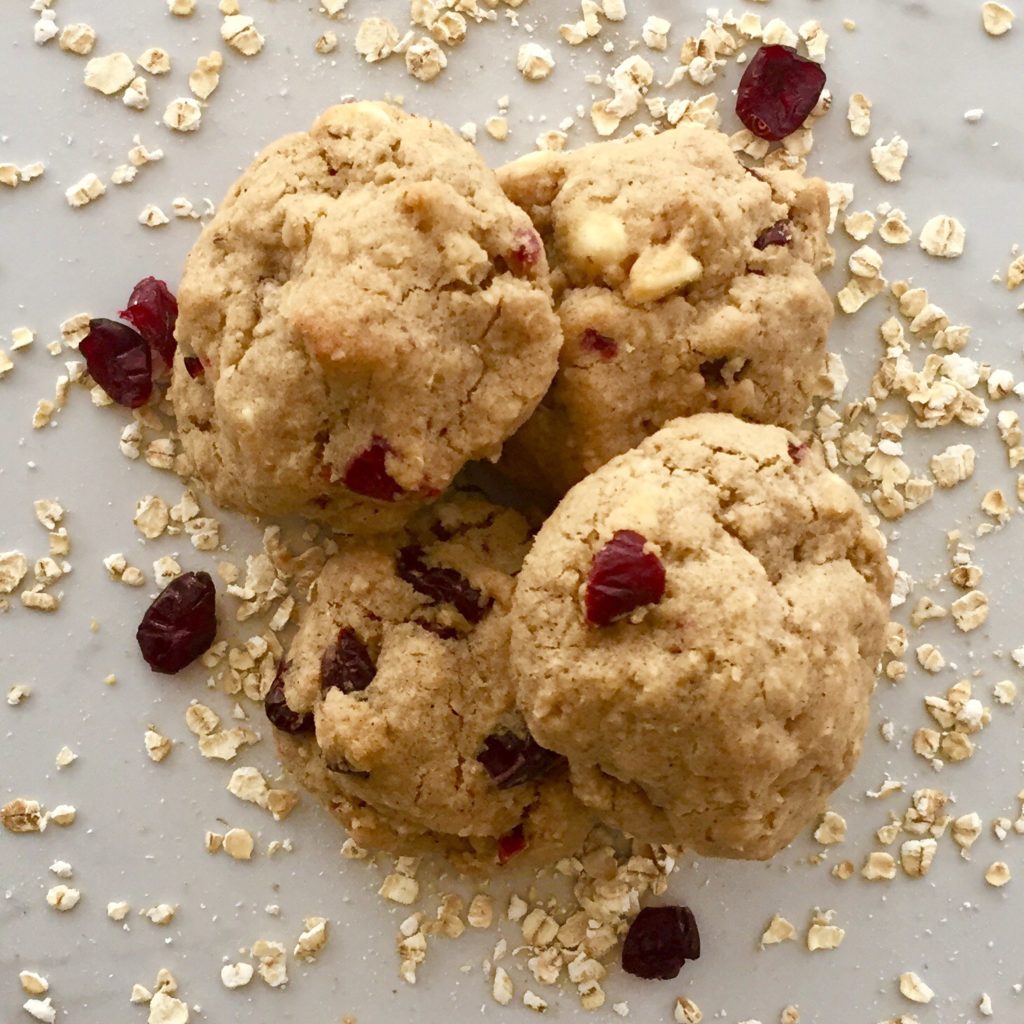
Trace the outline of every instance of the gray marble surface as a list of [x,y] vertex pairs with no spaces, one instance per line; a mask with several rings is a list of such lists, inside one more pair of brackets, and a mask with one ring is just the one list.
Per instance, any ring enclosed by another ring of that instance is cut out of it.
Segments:
[[[338,857],[342,835],[310,801],[281,825],[225,792],[229,768],[198,757],[181,716],[193,696],[227,714],[230,702],[206,689],[199,670],[172,679],[153,676],[140,661],[131,638],[147,594],[107,582],[101,559],[119,550],[147,569],[157,555],[178,551],[186,568],[203,564],[189,546],[168,538],[141,549],[130,521],[136,498],[148,492],[177,500],[175,481],[120,456],[116,442],[124,414],[93,409],[81,392],[45,431],[30,429],[36,401],[51,394],[60,364],[44,350],[65,317],[82,310],[109,315],[143,274],[176,279],[197,227],[183,221],[149,232],[134,219],[145,204],[219,197],[258,148],[343,96],[404,95],[408,108],[459,124],[497,113],[497,96],[510,96],[511,139],[502,146],[480,135],[487,157],[496,162],[532,148],[534,137],[606,91],[583,80],[609,66],[599,48],[571,50],[557,41],[557,25],[576,13],[566,0],[530,0],[518,17],[554,49],[559,64],[546,84],[525,84],[515,69],[515,47],[526,37],[504,22],[476,27],[439,82],[417,86],[400,62],[365,68],[350,48],[360,16],[386,11],[400,21],[403,2],[351,0],[351,18],[334,24],[342,43],[331,58],[315,55],[312,42],[331,25],[310,2],[251,0],[245,6],[269,38],[265,53],[248,62],[229,52],[222,83],[194,137],[175,136],[158,123],[165,103],[186,92],[185,77],[196,56],[220,46],[213,0],[188,20],[171,19],[161,0],[59,0],[58,21],[89,20],[100,32],[99,52],[166,46],[177,63],[171,76],[151,82],[151,110],[137,114],[82,87],[82,60],[33,43],[27,0],[5,0],[0,32],[0,162],[46,160],[46,177],[13,191],[0,189],[0,336],[25,323],[40,336],[0,387],[0,548],[44,554],[46,537],[32,515],[32,499],[57,496],[66,507],[74,569],[55,617],[15,608],[0,618],[0,690],[26,682],[34,693],[20,708],[0,704],[0,799],[21,795],[78,806],[77,823],[34,836],[0,835],[0,1020],[24,1020],[17,971],[32,968],[48,976],[60,1022],[92,1024],[145,1020],[145,1010],[127,1003],[133,981],[151,985],[159,966],[173,970],[197,1021],[336,1023],[349,1013],[361,1024],[524,1019],[530,1011],[496,1006],[480,969],[494,934],[435,942],[415,989],[398,980],[393,936],[404,912],[377,899],[378,873]],[[997,843],[986,823],[999,814],[1016,817],[1024,756],[1020,709],[996,708],[973,761],[936,775],[909,749],[912,731],[927,722],[920,700],[972,672],[987,703],[993,681],[1021,676],[1006,654],[1024,641],[1018,606],[1021,563],[1017,521],[978,544],[993,612],[986,627],[967,638],[945,623],[924,628],[952,664],[934,680],[915,669],[899,687],[881,683],[864,760],[833,803],[850,824],[848,841],[817,868],[805,863],[816,844],[803,840],[768,865],[686,860],[670,893],[695,908],[706,951],[676,982],[644,984],[612,970],[601,1020],[622,1000],[638,1022],[670,1021],[674,996],[686,993],[703,1007],[706,1020],[775,1022],[786,1004],[798,1004],[805,1023],[868,1024],[917,1009],[923,1022],[973,1021],[982,991],[990,993],[998,1021],[1024,1020],[1020,931],[1024,837]],[[954,319],[974,326],[973,354],[1019,373],[1023,322],[1013,297],[989,279],[1023,235],[1024,125],[1019,101],[1024,27],[997,41],[983,35],[976,0],[777,0],[748,7],[798,23],[820,17],[834,37],[827,70],[838,108],[820,131],[812,167],[827,178],[855,182],[857,210],[887,201],[904,209],[915,228],[939,211],[957,215],[968,227],[967,252],[958,262],[929,261],[914,245],[885,251],[887,276],[926,284]],[[946,835],[930,876],[884,884],[832,879],[828,867],[845,856],[859,864],[900,795],[885,804],[864,797],[888,775],[914,788],[935,783],[956,795],[956,812],[979,811],[987,826],[968,863]],[[996,484],[1013,493],[993,417],[981,431],[908,432],[908,460],[923,469],[927,454],[964,438],[981,454],[976,478],[898,525],[893,549],[922,591],[948,566],[943,531],[980,523],[979,497]],[[292,967],[288,990],[222,988],[219,967],[261,936],[292,944],[310,913],[329,917],[333,936],[318,964]],[[902,186],[886,185],[870,169],[867,141],[851,139],[843,117],[847,96],[857,89],[875,101],[872,138],[900,132],[912,145]],[[125,158],[135,133],[168,156],[84,211],[68,211],[62,191],[88,170],[106,175]],[[804,929],[815,906],[833,909],[848,935],[839,951],[811,954],[796,944],[758,952],[757,937],[775,911]],[[857,394],[880,354],[877,327],[889,312],[880,298],[860,316],[837,323],[832,345],[845,356]],[[294,854],[242,864],[204,852],[203,833],[226,823],[251,828],[262,850],[271,839],[292,837]],[[702,27],[702,6],[631,1],[629,21],[604,39],[635,38],[647,13],[665,14],[675,23],[668,58],[653,60],[663,80],[683,36]],[[133,914],[126,929],[106,919],[105,903],[118,898],[139,908],[167,901],[181,906],[170,928],[158,928]],[[71,861],[82,904],[62,916],[44,904],[54,859]],[[916,1008],[898,995],[895,977],[905,969],[919,972],[938,993],[931,1007]],[[150,723],[180,742],[162,765],[146,760],[141,739]],[[225,536],[236,559],[256,549],[258,532],[225,516]],[[1002,858],[1021,876],[999,891],[983,884],[984,866]],[[571,992],[551,997],[553,1020],[584,1019]],[[274,767],[268,743],[235,762]],[[730,131],[734,71],[718,88]],[[58,773],[53,758],[66,743],[79,761]],[[876,725],[895,722],[895,742],[883,743]],[[962,118],[970,107],[986,112],[976,125]],[[837,236],[841,263],[853,246]],[[585,118],[572,141],[589,139]],[[930,594],[949,603],[945,583]]]

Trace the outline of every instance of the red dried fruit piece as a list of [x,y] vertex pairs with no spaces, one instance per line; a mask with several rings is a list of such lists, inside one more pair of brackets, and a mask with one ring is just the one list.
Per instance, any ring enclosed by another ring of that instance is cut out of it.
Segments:
[[397,575],[419,593],[438,603],[450,603],[469,622],[474,624],[481,621],[493,602],[491,598],[486,597],[455,570],[447,567],[428,566],[423,559],[423,550],[417,546],[408,546],[399,550],[396,560]]
[[405,492],[389,475],[386,468],[386,456],[393,451],[387,441],[382,437],[374,435],[369,446],[351,461],[345,471],[343,478],[344,486],[355,493],[380,501],[393,502]]
[[616,341],[600,333],[592,328],[587,328],[580,339],[580,346],[582,350],[596,352],[603,360],[612,360],[618,355],[618,345]]
[[788,452],[794,463],[800,464],[810,449],[806,443],[795,444],[789,441],[788,446]]
[[497,857],[499,865],[504,865],[517,854],[523,851],[527,845],[522,823],[497,839]]
[[145,404],[152,396],[152,357],[150,347],[144,338],[130,326],[107,319],[99,318],[90,321],[90,331],[78,348],[86,360],[89,373],[106,394],[116,403],[129,408],[138,408]]
[[752,133],[765,140],[778,141],[801,127],[817,103],[825,86],[826,74],[818,64],[800,55],[791,47],[776,44],[762,46],[748,64],[738,87],[736,109],[738,117]]
[[664,594],[666,578],[665,567],[654,553],[645,552],[646,538],[632,530],[617,531],[611,540],[594,557],[588,578],[585,599],[587,621],[594,626],[606,626],[640,607],[660,602]]
[[529,733],[524,737],[510,731],[504,730],[488,735],[483,742],[483,747],[475,758],[488,772],[498,789],[506,789],[538,779],[549,773],[562,759],[560,755],[541,747]]
[[147,610],[137,630],[136,638],[143,657],[154,671],[172,675],[183,669],[207,650],[215,639],[217,627],[215,585],[207,572],[187,572],[176,578],[160,593]]
[[132,291],[127,307],[118,314],[133,325],[145,339],[163,363],[164,369],[172,367],[176,346],[174,331],[178,314],[177,300],[165,282],[154,277],[148,277],[141,280]]
[[340,630],[336,641],[327,648],[322,656],[320,675],[322,690],[338,689],[346,694],[363,691],[371,684],[376,674],[376,666],[365,644],[353,630],[346,627]]
[[312,714],[296,712],[289,707],[285,697],[284,676],[288,668],[288,663],[282,660],[274,680],[264,699],[265,712],[268,719],[275,728],[290,734],[296,734],[311,730],[314,724]]
[[521,228],[514,233],[514,244],[510,254],[512,263],[524,269],[532,268],[539,261],[543,248],[542,242],[538,233],[531,228]]
[[668,980],[677,977],[683,965],[688,961],[700,959],[700,934],[695,918],[689,908],[680,906],[663,906],[643,908],[630,926],[622,947],[622,966],[625,971],[640,978]]
[[770,246],[787,246],[792,239],[792,234],[790,222],[785,220],[780,220],[762,232],[754,242],[754,247],[761,252]]
[[185,370],[193,380],[205,375],[205,368],[200,358],[196,356],[186,356],[183,361]]

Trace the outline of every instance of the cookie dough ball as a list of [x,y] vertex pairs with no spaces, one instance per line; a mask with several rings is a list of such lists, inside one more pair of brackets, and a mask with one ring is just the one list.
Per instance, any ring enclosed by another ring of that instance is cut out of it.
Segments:
[[536,745],[515,705],[508,650],[514,577],[529,546],[529,529],[518,513],[496,507],[479,497],[464,492],[417,516],[399,538],[352,542],[326,564],[267,704],[272,723],[284,727],[281,748],[286,765],[334,810],[359,843],[405,853],[437,849],[462,867],[485,868],[517,853],[516,863],[549,861],[572,852],[588,832],[594,817],[572,794],[564,759]]
[[533,417],[507,447],[506,469],[519,480],[541,480],[556,495],[615,456],[633,447],[671,418],[709,411],[726,411],[752,421],[795,427],[819,389],[833,304],[815,273],[833,261],[825,236],[829,207],[824,183],[789,171],[752,170],[740,164],[721,132],[682,124],[658,135],[593,145],[568,153],[532,153],[498,171],[506,193],[529,213],[545,241],[564,340],[557,380]]
[[256,516],[302,512],[347,533],[381,532],[397,528],[419,507],[439,496],[466,461],[498,455],[502,443],[530,414],[554,376],[561,337],[551,303],[545,254],[527,215],[504,196],[495,177],[472,148],[445,126],[378,103],[353,103],[328,109],[307,133],[293,134],[271,145],[237,182],[188,257],[179,295],[178,348],[172,391],[182,442],[198,476],[219,503]]
[[605,820],[644,840],[682,844],[704,855],[765,860],[782,848],[822,809],[827,797],[850,773],[860,753],[887,616],[892,582],[882,538],[870,523],[856,492],[826,468],[821,455],[778,427],[747,424],[729,415],[707,414],[676,420],[572,489],[538,535],[518,581],[513,617],[512,662],[529,729],[541,744],[568,757],[575,793]]

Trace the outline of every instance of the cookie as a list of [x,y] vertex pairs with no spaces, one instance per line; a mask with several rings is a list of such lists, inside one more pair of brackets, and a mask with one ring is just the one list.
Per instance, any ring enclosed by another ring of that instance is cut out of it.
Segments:
[[833,303],[815,274],[833,261],[825,236],[829,207],[824,183],[789,171],[752,170],[740,164],[722,133],[694,125],[682,125],[657,135],[592,145],[573,152],[529,154],[498,171],[505,192],[529,214],[545,242],[564,339],[557,379],[533,417],[507,446],[503,467],[519,481],[541,482],[555,496],[677,416],[710,411],[729,412],[751,421],[795,426],[820,388],[827,334],[833,317]]
[[509,201],[474,149],[445,126],[379,103],[354,103],[329,108],[308,131],[272,143],[237,182],[188,257],[179,295],[178,345],[171,394],[185,451],[201,481],[220,504],[255,516],[302,513],[347,533],[385,532],[400,527],[417,509],[439,497],[466,461],[497,456],[504,440],[529,416],[555,374],[561,332],[551,304],[545,254],[526,214]]
[[511,650],[520,704],[537,742],[568,757],[575,793],[607,822],[647,841],[679,843],[705,855],[765,860],[782,848],[821,810],[829,794],[847,777],[859,756],[888,613],[892,579],[881,538],[852,488],[826,468],[822,456],[779,427],[747,424],[727,414],[705,414],[672,422],[574,487],[539,533],[516,584]]
[[508,652],[513,581],[531,540],[527,524],[515,511],[500,509],[478,495],[459,493],[414,518],[399,537],[352,541],[325,565],[268,701],[270,720],[283,728],[282,753],[293,773],[327,803],[359,842],[401,853],[435,849],[462,867],[493,865],[521,841],[526,845],[519,860],[548,861],[572,852],[588,832],[594,816],[573,797],[563,759],[536,746],[516,705]]

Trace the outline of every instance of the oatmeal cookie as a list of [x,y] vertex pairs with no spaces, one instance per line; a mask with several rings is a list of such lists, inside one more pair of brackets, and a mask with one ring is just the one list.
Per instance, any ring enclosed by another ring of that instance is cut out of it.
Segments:
[[796,426],[819,388],[833,304],[815,273],[833,261],[825,235],[829,209],[824,183],[792,172],[747,169],[738,161],[722,133],[689,124],[656,135],[591,145],[576,151],[531,153],[498,171],[505,192],[529,214],[545,242],[564,340],[556,382],[532,418],[506,448],[505,468],[518,480],[541,482],[556,495],[677,416],[710,411],[727,411],[751,421]]
[[178,348],[171,394],[185,451],[201,481],[220,504],[257,516],[301,512],[346,533],[384,532],[398,528],[419,508],[438,497],[468,460],[497,456],[504,440],[529,416],[555,374],[561,335],[551,302],[545,253],[526,214],[504,197],[494,174],[467,143],[445,126],[380,103],[353,103],[329,108],[309,130],[272,143],[237,182],[188,257],[179,295]]
[[463,491],[416,516],[399,537],[351,542],[326,564],[268,701],[268,715],[281,732],[282,756],[295,775],[327,803],[359,842],[403,853],[436,849],[461,866],[487,866],[525,846],[521,860],[549,861],[572,852],[588,831],[594,816],[573,797],[564,759],[536,745],[518,711],[508,659],[509,617],[514,581],[530,542],[528,526],[518,514]]
[[779,427],[747,424],[727,414],[705,414],[672,422],[574,487],[539,533],[516,585],[511,648],[520,704],[537,742],[568,757],[575,793],[606,821],[646,841],[679,843],[703,854],[764,860],[782,848],[819,813],[830,793],[846,778],[858,758],[869,715],[875,668],[881,652],[892,581],[883,543],[853,489],[825,467],[821,454]]

